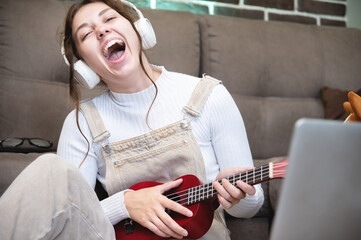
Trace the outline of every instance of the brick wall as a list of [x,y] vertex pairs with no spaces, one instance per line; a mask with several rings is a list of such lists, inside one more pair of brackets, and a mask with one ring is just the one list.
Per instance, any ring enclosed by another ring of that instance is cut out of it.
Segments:
[[[324,25],[329,25],[333,26],[346,27],[347,20],[346,15],[347,0],[127,0],[132,2],[138,7],[158,9],[163,9],[181,11],[188,11],[196,13],[200,13],[231,16],[268,21],[283,21],[294,22],[303,24]],[[76,2],[81,0],[72,0]]]
[[328,25],[344,27],[346,26],[346,14],[347,0],[211,0],[130,0],[136,5],[140,7],[148,7],[160,9],[166,9],[188,11],[199,13],[206,13],[219,15],[223,15],[270,21],[282,21],[295,22],[304,24],[323,25]]

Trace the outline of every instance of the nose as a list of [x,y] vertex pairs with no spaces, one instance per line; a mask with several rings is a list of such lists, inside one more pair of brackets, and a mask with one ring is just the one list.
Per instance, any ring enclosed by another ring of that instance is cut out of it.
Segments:
[[111,30],[105,26],[100,26],[97,30],[97,38],[99,39],[103,38],[103,37],[111,32]]

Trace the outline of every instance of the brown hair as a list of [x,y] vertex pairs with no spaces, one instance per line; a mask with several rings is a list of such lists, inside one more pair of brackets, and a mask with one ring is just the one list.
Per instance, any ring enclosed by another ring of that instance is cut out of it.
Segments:
[[120,1],[112,0],[83,0],[83,1],[73,4],[68,11],[65,21],[63,35],[63,39],[64,53],[69,63],[69,93],[72,100],[74,104],[76,112],[76,123],[79,130],[82,135],[87,142],[88,146],[87,152],[79,167],[79,169],[86,158],[89,152],[90,148],[90,144],[88,140],[85,136],[80,128],[79,121],[79,109],[80,105],[81,95],[79,87],[74,78],[74,57],[81,60],[81,57],[78,52],[73,37],[73,21],[76,14],[80,8],[88,4],[96,2],[102,2],[104,3],[116,11],[130,22],[138,37],[140,44],[139,60],[142,68],[145,73],[150,80],[156,88],[155,96],[148,110],[146,120],[149,128],[148,120],[148,116],[151,108],[156,98],[158,93],[158,89],[156,85],[145,69],[144,64],[142,58],[143,47],[142,46],[142,40],[140,35],[136,29],[134,23],[138,18],[137,14],[129,6],[124,4]]

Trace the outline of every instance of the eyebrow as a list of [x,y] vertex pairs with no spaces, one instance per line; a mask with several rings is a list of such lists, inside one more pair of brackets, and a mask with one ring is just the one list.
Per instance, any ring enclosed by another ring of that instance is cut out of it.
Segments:
[[[75,35],[76,37],[80,29],[86,27],[90,25],[89,23],[84,23],[80,25],[77,29],[75,33]],[[111,10],[111,8],[107,8],[105,9],[104,9],[98,13],[99,18],[100,17],[105,14],[108,10]]]

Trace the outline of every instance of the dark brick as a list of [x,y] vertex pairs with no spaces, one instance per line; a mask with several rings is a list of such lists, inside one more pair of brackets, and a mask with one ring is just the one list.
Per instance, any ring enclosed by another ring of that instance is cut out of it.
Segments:
[[238,4],[239,2],[239,0],[206,0],[204,1],[218,2],[232,4]]
[[298,10],[304,12],[314,13],[321,14],[334,15],[341,16],[345,16],[346,11],[346,7],[344,4],[332,3],[324,2],[320,2],[313,0],[299,0],[298,6]]
[[264,18],[264,13],[263,11],[243,9],[237,9],[225,7],[216,7],[215,5],[214,10],[214,14],[219,15],[231,16],[238,17],[253,19],[259,19],[263,20]]
[[245,0],[244,3],[246,5],[251,5],[264,7],[269,8],[273,8],[289,10],[294,10],[294,0]]
[[346,27],[346,22],[344,21],[335,20],[325,19],[321,19],[321,25],[333,26]]
[[282,21],[299,23],[306,24],[313,24],[313,25],[317,24],[317,20],[315,18],[303,16],[291,15],[286,15],[271,13],[269,13],[269,20],[274,21]]

